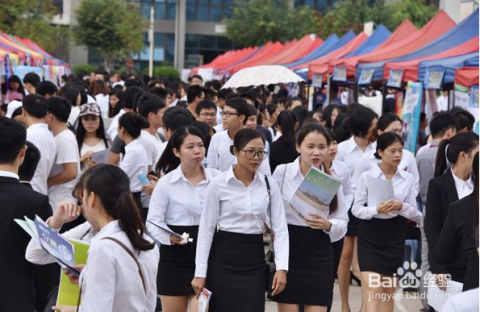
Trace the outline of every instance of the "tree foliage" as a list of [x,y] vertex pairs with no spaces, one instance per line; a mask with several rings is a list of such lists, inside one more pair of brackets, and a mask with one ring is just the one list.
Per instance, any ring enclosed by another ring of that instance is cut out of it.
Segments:
[[60,57],[65,58],[65,49],[68,49],[68,43],[70,38],[70,34],[67,27],[59,26],[53,26],[50,22],[53,17],[57,12],[56,8],[50,0],[0,0],[0,30],[8,34],[12,34],[24,38],[29,38],[38,44],[47,51]]
[[437,9],[431,5],[426,5],[425,0],[406,0],[398,2],[387,3],[383,0],[376,0],[372,6],[369,0],[342,0],[335,3],[334,7],[325,14],[321,14],[311,8],[303,6],[288,10],[288,0],[252,0],[242,3],[234,8],[232,17],[224,20],[227,26],[226,36],[240,46],[256,46],[264,44],[269,41],[279,41],[283,42],[302,37],[306,34],[316,34],[325,39],[330,35],[334,33],[340,36],[350,30],[359,33],[363,30],[365,22],[373,21],[376,25],[383,24],[393,32],[407,17],[418,27],[422,27],[437,13]]
[[244,46],[252,46],[261,45],[269,41],[279,41],[283,42],[297,38],[302,37],[303,35],[316,32],[317,13],[307,7],[299,7],[292,9],[288,9],[288,0],[252,0],[240,4],[234,8],[232,18],[223,19],[227,26],[226,36],[237,44]]
[[78,24],[74,29],[74,33],[77,43],[91,47],[98,48],[104,59],[105,65],[105,69],[110,69],[114,61],[119,59],[123,59],[140,50],[144,46],[143,37],[143,33],[147,23],[141,17],[139,9],[132,3],[122,0],[83,0],[76,12]]

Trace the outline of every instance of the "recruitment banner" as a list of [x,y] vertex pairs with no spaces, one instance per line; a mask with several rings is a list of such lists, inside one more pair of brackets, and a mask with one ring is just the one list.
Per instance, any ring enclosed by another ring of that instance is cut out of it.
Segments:
[[420,114],[422,99],[423,85],[419,82],[420,83],[409,82],[408,84],[403,107],[403,112],[402,116],[403,122],[403,136],[405,144],[404,148],[414,153],[416,152],[416,148],[419,128]]
[[476,85],[471,87],[471,90],[469,98],[468,107],[468,111],[474,115],[475,117],[474,132],[478,134],[479,134],[479,87],[480,86]]

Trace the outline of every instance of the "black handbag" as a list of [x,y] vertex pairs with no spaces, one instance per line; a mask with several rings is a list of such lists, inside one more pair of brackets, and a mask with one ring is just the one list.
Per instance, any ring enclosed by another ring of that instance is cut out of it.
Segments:
[[269,198],[268,210],[270,221],[270,234],[271,240],[269,250],[265,253],[266,271],[266,290],[269,295],[272,291],[273,278],[276,272],[275,258],[275,254],[273,244],[272,224],[271,213],[271,193],[269,181],[266,175],[265,177],[265,181]]

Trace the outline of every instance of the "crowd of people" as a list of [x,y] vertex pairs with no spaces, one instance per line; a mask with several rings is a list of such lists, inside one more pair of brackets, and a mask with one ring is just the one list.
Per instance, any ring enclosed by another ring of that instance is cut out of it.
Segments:
[[[362,312],[393,312],[394,300],[387,296],[397,292],[398,272],[404,262],[406,240],[416,240],[420,247],[416,262],[421,263],[422,277],[432,273],[438,286],[443,290],[448,279],[462,283],[464,291],[475,291],[478,300],[478,228],[479,220],[478,183],[478,135],[472,131],[475,118],[468,111],[458,108],[435,113],[429,121],[423,112],[416,156],[404,148],[403,120],[394,113],[385,111],[380,117],[371,109],[359,104],[317,106],[315,111],[308,111],[304,98],[289,95],[289,90],[283,85],[254,88],[222,89],[221,81],[204,82],[201,76],[192,76],[187,83],[94,73],[87,77],[66,76],[61,87],[30,73],[21,80],[13,75],[8,81],[0,118],[0,273],[3,282],[0,288],[2,311],[43,311],[54,303],[60,270],[53,257],[15,223],[13,219],[34,218],[36,214],[64,237],[89,243],[88,261],[75,266],[81,273],[79,277],[68,271],[71,282],[81,285],[78,306],[53,306],[58,311],[86,311],[197,312],[199,294],[206,288],[212,292],[209,308],[212,312],[264,312],[266,299],[276,302],[279,312],[322,312],[331,310],[334,284],[338,279],[342,312],[350,311],[349,289],[353,279],[362,287]],[[290,206],[291,199],[312,167],[341,181],[340,187],[325,211],[300,217]],[[371,179],[392,181],[393,197],[377,205],[369,202],[376,189]],[[265,255],[270,233],[276,271],[268,278]],[[379,288],[370,282],[376,278],[392,283]],[[425,312],[429,309],[428,302],[422,301]]]

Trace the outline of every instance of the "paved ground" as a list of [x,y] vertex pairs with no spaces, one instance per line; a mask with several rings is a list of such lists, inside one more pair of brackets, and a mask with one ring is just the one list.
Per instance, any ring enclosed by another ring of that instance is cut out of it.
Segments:
[[[350,291],[350,302],[351,312],[356,312],[360,311],[361,299],[361,291],[360,287],[356,286],[351,286]],[[419,299],[403,299],[402,303],[406,310],[400,310],[397,308],[395,308],[395,312],[418,312],[421,308],[421,304]],[[332,312],[340,312],[341,307],[340,294],[339,296],[338,283],[335,284]],[[266,307],[266,312],[277,312],[276,303],[267,300]]]

